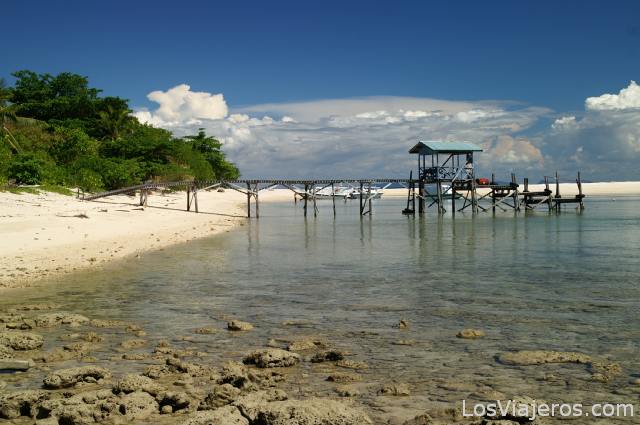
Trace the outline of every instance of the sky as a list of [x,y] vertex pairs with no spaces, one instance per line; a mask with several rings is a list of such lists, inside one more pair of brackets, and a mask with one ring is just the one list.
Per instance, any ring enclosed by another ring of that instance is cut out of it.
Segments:
[[22,69],[55,74],[66,71],[88,76],[92,86],[102,88],[104,94],[126,97],[139,120],[172,130],[178,136],[204,129],[224,142],[229,157],[239,165],[245,177],[405,177],[415,162],[406,151],[419,140],[470,140],[485,148],[478,165],[487,174],[512,172],[536,180],[557,170],[569,179],[580,169],[587,180],[639,179],[635,164],[640,158],[640,88],[634,82],[640,80],[640,1],[418,1],[228,2],[206,1],[26,1],[4,0],[2,7],[4,41],[0,61],[0,76],[11,82],[11,72]]

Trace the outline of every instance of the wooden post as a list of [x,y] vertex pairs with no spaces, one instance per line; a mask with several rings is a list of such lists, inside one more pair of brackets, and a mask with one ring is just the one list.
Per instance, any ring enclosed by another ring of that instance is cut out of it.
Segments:
[[443,214],[443,207],[442,203],[443,199],[442,194],[442,189],[441,182],[442,181],[438,180],[437,185],[437,194],[438,212],[439,214]]
[[371,182],[369,182],[368,185],[368,212],[371,216],[372,212],[372,206],[371,187]]
[[415,182],[411,181],[413,182],[410,182],[411,190],[412,194],[411,198],[412,204],[412,209],[414,216],[415,214],[415,202],[416,198],[415,189]]
[[582,190],[581,178],[581,174],[578,170],[577,183],[578,187],[579,195],[578,194],[580,201],[579,203],[581,211],[583,208],[584,210],[583,198],[584,198]]
[[452,216],[455,217],[456,207],[455,202],[456,204],[456,190],[454,185],[452,183],[451,190],[451,196],[452,196],[451,200],[452,206]]
[[331,184],[332,203],[333,212],[334,218],[336,215],[336,206],[335,201],[336,195],[333,181]]
[[547,194],[547,200],[546,202],[548,206],[548,211],[551,212],[552,208],[552,201],[551,192],[549,188],[549,185],[548,176],[544,176],[545,186],[545,191]]
[[254,193],[255,199],[255,206],[256,218],[259,218],[259,196],[258,183],[256,183],[255,186],[254,190],[255,194]]
[[304,214],[305,218],[307,216],[308,200],[308,186],[309,185],[305,184],[304,204]]
[[[558,173],[557,170],[555,174],[556,184],[556,189],[555,198],[557,199],[561,198],[560,190],[560,186]],[[561,205],[560,203],[556,201],[555,206],[557,212],[559,212],[561,209]]]
[[251,216],[251,207],[250,209],[251,203],[251,187],[249,183],[247,183],[247,217],[250,218]]
[[517,186],[517,182],[516,177],[514,173],[511,173],[511,177],[512,187],[513,192],[512,196],[514,204],[514,212],[516,212],[520,210],[520,205],[518,191]]
[[188,184],[187,189],[187,211],[190,211],[191,205],[190,190],[191,188]]
[[312,191],[313,201],[314,217],[318,216],[317,215],[317,211],[316,198],[316,192],[317,186],[315,182],[314,181]]
[[140,206],[147,206],[147,189],[142,188],[140,192],[140,203],[139,201]]
[[360,214],[362,217],[363,213],[363,184],[364,183],[360,182],[359,189],[359,200]]
[[194,203],[195,211],[197,214],[199,212],[198,207],[198,202],[197,195],[198,191],[196,186],[194,186],[193,195],[193,199]]
[[424,181],[423,179],[419,179],[418,184],[418,213],[423,215],[425,207],[424,194]]

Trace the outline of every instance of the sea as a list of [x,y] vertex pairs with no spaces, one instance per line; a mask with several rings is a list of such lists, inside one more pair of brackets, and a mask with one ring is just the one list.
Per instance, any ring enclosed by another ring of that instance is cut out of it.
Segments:
[[[52,279],[39,287],[6,291],[0,300],[0,310],[29,303],[56,302],[61,309],[88,316],[139,324],[146,332],[150,347],[162,340],[207,354],[203,361],[213,365],[240,360],[250,350],[306,337],[324,341],[363,365],[356,401],[368,408],[374,418],[415,414],[441,406],[460,407],[462,401],[524,397],[552,402],[592,403],[638,403],[640,368],[640,198],[633,197],[587,197],[584,211],[569,206],[559,213],[543,210],[523,212],[506,211],[439,215],[431,208],[422,217],[401,215],[405,199],[384,198],[374,201],[372,215],[359,216],[357,201],[338,201],[335,217],[329,201],[320,201],[317,215],[304,217],[300,203],[262,203],[260,219],[250,219],[231,231],[109,264],[105,268]],[[522,350],[539,350],[583,353],[610,367],[603,376],[594,364],[561,363],[517,366],[500,361],[502,354]],[[329,365],[304,362],[288,390],[295,396],[335,396],[335,385],[326,381]],[[114,347],[107,343],[93,354],[96,361],[122,373],[140,371],[144,364],[114,358]],[[37,387],[43,378],[36,372],[8,381],[7,389]],[[389,382],[407,385],[411,393],[403,397],[381,397],[379,388]],[[254,330],[235,334],[224,329],[230,318],[253,323]],[[474,340],[456,337],[462,329],[480,329],[486,336]],[[66,330],[51,330],[46,339],[60,339]],[[215,328],[212,334],[193,334],[200,327]],[[620,421],[634,423],[634,418],[615,418]]]

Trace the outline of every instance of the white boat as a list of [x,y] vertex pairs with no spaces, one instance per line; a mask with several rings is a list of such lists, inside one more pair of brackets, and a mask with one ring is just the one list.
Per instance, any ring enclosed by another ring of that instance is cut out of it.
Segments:
[[[367,199],[371,196],[371,199],[380,199],[383,194],[383,188],[377,187],[371,187],[370,192],[368,188],[363,188],[362,195],[363,198]],[[348,195],[347,199],[359,199],[360,195],[360,190],[354,188],[352,192]]]
[[331,198],[335,197],[339,198],[348,199],[353,191],[356,189],[350,186],[340,185],[342,186],[334,186],[333,188],[330,186],[324,186],[318,189],[315,194],[319,198]]

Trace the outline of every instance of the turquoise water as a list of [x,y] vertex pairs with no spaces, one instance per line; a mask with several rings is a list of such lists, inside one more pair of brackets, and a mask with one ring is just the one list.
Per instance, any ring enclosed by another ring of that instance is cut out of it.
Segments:
[[[603,199],[589,198],[582,214],[570,208],[560,214],[536,213],[505,213],[438,217],[432,209],[424,217],[401,216],[402,199],[383,199],[374,203],[374,215],[360,219],[355,203],[339,204],[335,219],[328,203],[321,203],[319,216],[303,218],[301,208],[290,204],[262,204],[260,220],[252,220],[231,232],[116,263],[99,273],[81,273],[40,289],[11,290],[0,302],[5,305],[51,300],[70,310],[95,317],[125,320],[141,324],[153,340],[191,335],[194,328],[204,326],[223,327],[230,316],[253,323],[256,330],[239,336],[223,331],[183,343],[211,353],[208,361],[239,360],[247,350],[265,345],[269,339],[318,334],[335,346],[351,351],[355,360],[367,362],[360,401],[373,407],[383,403],[374,391],[377,384],[391,380],[410,384],[412,395],[401,400],[384,398],[384,406],[419,411],[435,403],[455,403],[466,397],[489,399],[498,394],[570,401],[637,401],[639,390],[627,381],[640,375],[640,200],[636,198]],[[510,367],[498,363],[494,357],[505,351],[526,349],[578,351],[622,364],[623,373],[606,383],[594,382],[584,365],[554,365]],[[332,394],[332,386],[324,381],[326,366],[306,365],[304,382],[316,392]],[[454,337],[463,328],[481,328],[488,336],[474,341]],[[112,354],[108,347],[96,355],[106,363]],[[408,319],[410,327],[404,330],[395,327],[400,319]],[[416,342],[409,346],[393,344],[407,338]],[[137,368],[132,363],[122,362],[114,367]],[[306,393],[297,387],[290,391]]]

